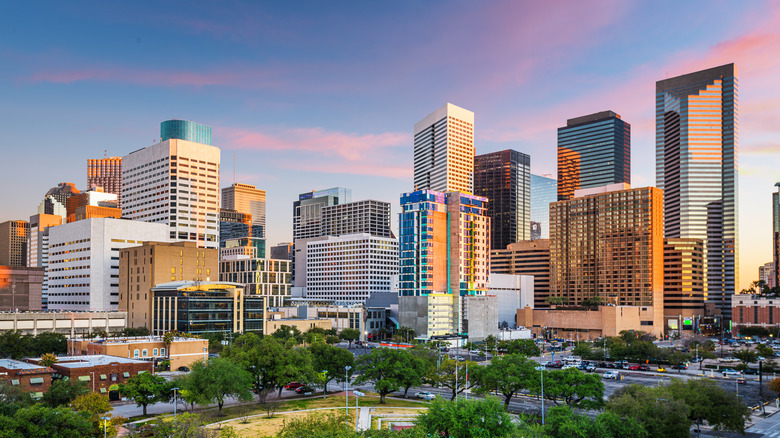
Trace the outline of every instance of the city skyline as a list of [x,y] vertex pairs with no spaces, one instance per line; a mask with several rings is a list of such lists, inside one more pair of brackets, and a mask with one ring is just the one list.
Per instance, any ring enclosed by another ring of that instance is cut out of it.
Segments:
[[258,5],[239,3],[218,6],[169,4],[152,7],[109,4],[4,5],[0,21],[6,31],[0,37],[0,91],[5,124],[3,148],[9,165],[0,182],[15,189],[3,193],[1,221],[30,218],[48,189],[66,181],[85,191],[87,160],[124,155],[157,142],[160,122],[171,119],[190,120],[213,127],[213,144],[222,150],[221,188],[245,182],[267,192],[268,246],[292,239],[290,203],[301,193],[333,187],[352,187],[355,199],[375,199],[392,203],[394,218],[399,211],[398,195],[413,190],[412,124],[448,101],[475,112],[475,153],[482,154],[510,148],[531,155],[533,174],[556,174],[555,136],[562,120],[611,108],[632,124],[632,186],[655,186],[654,89],[656,81],[733,62],[740,68],[740,290],[758,277],[758,266],[772,260],[772,216],[769,199],[780,174],[775,156],[780,125],[780,88],[773,79],[780,65],[775,53],[780,49],[780,6],[773,3],[658,3],[598,2],[587,4],[492,3],[485,5],[461,3],[441,8],[436,4],[352,5],[348,4]]

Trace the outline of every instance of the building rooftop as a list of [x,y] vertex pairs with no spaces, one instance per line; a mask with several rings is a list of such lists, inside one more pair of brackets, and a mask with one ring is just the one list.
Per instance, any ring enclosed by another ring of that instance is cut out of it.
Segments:
[[108,365],[112,363],[138,364],[149,363],[149,361],[140,360],[116,356],[102,355],[87,355],[83,356],[59,356],[56,365],[67,368],[85,368],[104,365]]
[[25,370],[48,371],[54,371],[49,368],[40,365],[34,364],[12,359],[0,359],[0,368],[4,368],[8,370]]
[[[163,342],[163,338],[160,336],[143,336],[139,337],[106,338],[96,339],[89,341],[90,344],[107,344],[111,345],[118,344],[132,344],[154,342]],[[207,340],[201,338],[181,337],[175,337],[172,342],[182,342],[197,341],[202,342]],[[75,338],[67,340],[71,341],[83,341],[87,339]]]

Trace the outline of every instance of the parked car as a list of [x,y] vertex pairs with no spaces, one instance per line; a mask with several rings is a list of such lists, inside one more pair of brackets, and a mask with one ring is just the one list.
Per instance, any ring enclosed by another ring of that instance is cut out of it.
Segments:
[[737,381],[736,379],[737,384],[746,384],[746,379],[742,377],[738,378],[737,377]]
[[563,366],[563,362],[560,360],[556,360],[552,362],[551,367],[560,368]]
[[742,372],[746,375],[757,375],[759,374],[759,370],[755,368],[749,368],[745,370]]
[[738,371],[736,371],[732,369],[724,369],[722,370],[721,370],[724,377],[733,376],[741,376],[742,374]]
[[305,384],[298,382],[291,382],[284,386],[284,389],[289,390],[295,390],[301,387],[305,386]]
[[628,365],[627,369],[632,371],[636,371],[640,370],[640,365],[635,363],[633,363]]
[[656,371],[662,373],[668,372],[667,371],[667,369],[665,367],[661,366],[659,366]]
[[594,364],[590,364],[586,366],[585,370],[588,372],[594,372],[596,370],[596,366]]
[[650,371],[650,369],[648,365],[640,365],[639,368],[640,371]]
[[177,371],[185,372],[189,372],[190,370],[189,368],[185,366],[182,366],[178,368]]
[[311,393],[314,392],[314,389],[305,385],[304,385],[295,389],[295,392],[299,394]]
[[544,361],[540,363],[540,366],[547,367],[548,367],[552,365],[552,362],[550,361]]
[[481,353],[481,351],[477,349],[474,349],[469,352],[472,354],[477,355]]
[[674,365],[673,364],[672,369],[681,370],[685,370],[689,367],[685,364],[677,364],[679,365]]
[[562,370],[571,369],[577,369],[578,367],[576,365],[572,364],[567,364],[562,367]]
[[616,371],[608,371],[604,373],[603,378],[606,379],[618,379],[619,377],[619,373]]
[[434,399],[436,396],[435,394],[428,392],[422,391],[416,393],[416,398],[430,401]]

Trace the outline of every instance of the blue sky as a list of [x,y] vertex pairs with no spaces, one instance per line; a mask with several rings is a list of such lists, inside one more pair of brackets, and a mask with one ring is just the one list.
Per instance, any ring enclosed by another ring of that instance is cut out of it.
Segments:
[[779,177],[780,83],[775,79],[780,65],[780,3],[755,1],[541,2],[398,1],[384,2],[8,2],[0,5],[0,118],[2,125],[1,220],[29,218],[47,189],[64,180],[85,188],[87,158],[121,155],[152,144],[159,136],[159,122],[176,117],[212,125],[214,144],[222,149],[222,186],[233,183],[233,153],[237,180],[267,190],[269,245],[291,239],[291,202],[302,192],[336,186],[352,187],[354,200],[371,198],[389,201],[398,212],[398,194],[412,189],[412,124],[448,101],[474,111],[477,154],[513,147],[532,156],[532,172],[555,175],[556,131],[569,118],[609,109],[617,112],[632,125],[632,182],[635,187],[654,184],[654,81],[730,62],[737,62],[740,78],[740,189],[741,285],[756,279],[758,264],[771,260],[770,192]]

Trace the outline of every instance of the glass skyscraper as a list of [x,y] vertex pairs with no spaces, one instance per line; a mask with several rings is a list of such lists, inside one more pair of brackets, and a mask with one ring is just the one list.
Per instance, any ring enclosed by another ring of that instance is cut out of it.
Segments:
[[509,149],[475,156],[474,183],[474,195],[488,198],[487,209],[487,214],[491,219],[491,249],[505,249],[509,244],[530,238],[530,189],[530,156],[514,150]]
[[209,126],[190,121],[180,120],[168,120],[161,123],[161,142],[171,139],[179,139],[208,145],[212,145],[211,140],[211,127]]
[[778,191],[773,193],[772,194],[773,234],[773,244],[772,281],[766,282],[772,287],[780,286],[780,183],[776,183],[774,187],[778,187]]
[[733,63],[656,82],[656,185],[664,190],[665,234],[666,238],[697,238],[705,241],[708,301],[714,303],[726,319],[731,319],[731,296],[735,293],[738,283],[738,205],[737,200],[738,180],[738,88],[737,69]]
[[542,176],[532,174],[530,180],[531,183],[530,200],[530,240],[545,239],[549,239],[549,216],[550,204],[557,201],[557,190],[558,182],[554,179]]
[[558,128],[558,200],[566,200],[572,198],[575,190],[602,186],[619,183],[630,183],[630,125],[621,119],[621,116],[610,110],[567,120],[567,126]]

